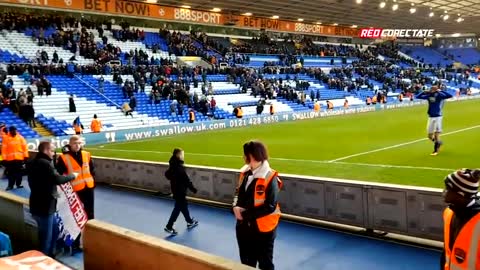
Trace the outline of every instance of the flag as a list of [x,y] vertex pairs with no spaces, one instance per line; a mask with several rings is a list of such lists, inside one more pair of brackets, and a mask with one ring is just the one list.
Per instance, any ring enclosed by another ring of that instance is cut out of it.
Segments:
[[75,240],[80,234],[88,220],[87,215],[80,200],[78,196],[74,191],[70,183],[66,183],[57,187],[59,195],[57,206],[57,218],[59,229],[59,236],[58,240],[62,240],[66,246],[71,246]]

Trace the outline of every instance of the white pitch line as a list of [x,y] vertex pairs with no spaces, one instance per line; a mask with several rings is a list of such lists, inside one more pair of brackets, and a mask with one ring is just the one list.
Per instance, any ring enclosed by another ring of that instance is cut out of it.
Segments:
[[[272,160],[284,161],[293,162],[315,163],[320,164],[331,164],[348,165],[366,167],[392,168],[405,169],[433,170],[434,171],[454,171],[455,169],[444,168],[428,167],[423,167],[400,165],[377,164],[363,163],[341,162],[334,162],[323,160],[311,160],[299,159],[277,158],[273,158],[273,157],[269,159]],[[87,148],[87,149],[104,151],[119,152],[138,152],[142,153],[163,154],[171,154],[171,152],[158,151],[142,150],[111,149],[99,148]],[[198,156],[220,157],[225,158],[232,158],[241,159],[241,156],[220,154],[198,153],[187,153],[187,155]]]
[[[365,155],[373,153],[391,149],[400,147],[412,144],[426,140],[428,140],[428,138],[421,138],[423,139],[419,139],[407,142],[394,145],[386,147],[363,152],[338,158],[333,160],[327,161],[330,163],[334,163],[339,161],[348,159],[354,157]],[[454,131],[441,134],[442,137],[474,129],[480,127],[480,125],[475,125],[477,126],[474,126],[457,130]]]

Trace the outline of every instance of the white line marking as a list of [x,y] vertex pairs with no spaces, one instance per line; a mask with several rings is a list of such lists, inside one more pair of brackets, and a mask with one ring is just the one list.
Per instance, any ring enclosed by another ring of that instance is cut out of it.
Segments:
[[[412,144],[423,141],[428,140],[428,138],[421,138],[423,139],[419,139],[407,142],[394,145],[382,148],[376,149],[369,151],[359,153],[342,157],[332,160],[328,161],[331,163],[337,162],[343,160],[349,159],[350,158],[369,154],[382,151],[400,147]],[[480,127],[480,125],[475,125],[477,126],[474,126],[445,133],[441,134],[442,137],[474,129]]]
[[[400,165],[376,164],[364,163],[342,162],[334,162],[322,160],[311,160],[299,159],[277,158],[270,158],[270,160],[286,161],[291,162],[315,163],[320,164],[332,164],[347,165],[367,167],[393,168],[404,169],[417,169],[422,170],[445,171],[454,171],[455,169],[444,168],[428,167],[423,167]],[[166,154],[170,155],[171,152],[158,151],[140,150],[112,149],[98,148],[86,148],[86,150],[97,150],[101,151],[122,152],[138,152],[143,153],[162,154]],[[197,153],[187,153],[187,155],[198,156],[220,157],[223,158],[235,158],[240,160],[242,158],[241,156],[221,154]]]

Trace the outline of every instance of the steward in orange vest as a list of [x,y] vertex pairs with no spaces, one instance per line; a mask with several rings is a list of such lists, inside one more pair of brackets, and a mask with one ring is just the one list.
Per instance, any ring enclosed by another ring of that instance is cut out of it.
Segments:
[[270,107],[270,113],[272,116],[275,112],[273,104],[271,104]]
[[189,114],[189,123],[194,123],[195,121],[195,114],[193,110],[194,109],[190,109]]
[[345,99],[344,104],[344,109],[348,109],[349,108],[349,104],[347,99]]
[[444,200],[449,206],[445,209],[443,214],[444,226],[444,250],[441,262],[441,269],[448,270],[476,270],[480,269],[480,252],[479,248],[480,242],[480,203],[476,196],[478,191],[480,176],[480,170],[463,169],[448,175],[445,180]]
[[68,175],[75,172],[79,174],[75,179],[70,182],[74,191],[76,192],[83,204],[89,220],[94,218],[94,191],[95,183],[94,178],[95,174],[93,161],[90,153],[81,149],[81,141],[79,136],[74,135],[70,139],[67,151],[59,156],[56,167],[59,174]]
[[73,121],[72,125],[76,135],[80,135],[83,131],[84,127],[80,120],[80,117],[78,117]]
[[252,267],[256,267],[258,262],[260,269],[274,269],[274,265],[272,260],[274,241],[281,214],[278,200],[278,196],[283,184],[276,171],[270,168],[268,161],[268,157],[266,148],[262,143],[255,141],[251,141],[243,145],[245,159],[247,163],[242,169],[237,186],[233,207],[233,211],[237,220],[236,231],[237,243],[238,241],[241,262]]
[[[3,123],[1,123],[0,126],[0,137],[2,140],[2,146],[4,143],[5,145],[7,141],[9,136],[8,135],[8,130],[5,124]],[[4,157],[0,156],[0,165],[3,165],[3,158]],[[0,155],[1,153],[1,147],[0,149]],[[6,175],[6,173],[4,170],[4,174]],[[4,177],[0,177],[0,179],[2,178]]]
[[320,111],[320,104],[317,102],[316,102],[313,107],[314,111],[316,112]]
[[99,133],[101,132],[102,124],[100,120],[98,120],[98,118],[96,114],[94,114],[93,118],[94,118],[91,123],[91,126],[90,126],[92,133]]
[[7,171],[8,185],[6,190],[10,190],[14,188],[15,184],[19,189],[24,187],[21,185],[22,181],[23,174],[22,172],[24,164],[29,158],[28,146],[24,137],[17,133],[16,127],[12,126],[9,129],[9,135],[3,135],[1,154],[2,152],[2,161]]

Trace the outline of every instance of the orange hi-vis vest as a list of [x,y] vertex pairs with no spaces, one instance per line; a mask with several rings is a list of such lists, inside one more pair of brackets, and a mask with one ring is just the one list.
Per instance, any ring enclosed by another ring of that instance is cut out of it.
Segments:
[[320,110],[320,104],[316,103],[314,105],[314,111],[317,112]]
[[81,152],[82,158],[82,165],[80,166],[76,160],[69,154],[63,154],[59,156],[63,161],[67,168],[67,174],[70,174],[74,172],[79,174],[75,179],[70,182],[72,186],[74,191],[80,191],[86,188],[86,187],[90,188],[94,188],[94,181],[93,177],[90,172],[89,164],[91,160],[90,153],[82,150]]
[[8,136],[3,136],[2,143],[2,160],[7,161],[22,161],[30,156],[29,155],[27,144],[25,140],[21,135],[18,134],[14,137]]
[[74,124],[73,127],[76,133],[81,133],[82,131],[82,129],[80,125],[76,124]]
[[270,106],[270,114],[272,114],[272,116],[275,112],[273,105],[272,103]]
[[[265,203],[266,194],[265,190],[273,179],[276,179],[278,183],[280,190],[283,186],[283,183],[278,176],[278,172],[271,170],[266,175],[264,178],[257,178],[255,186],[254,205],[255,207],[259,207]],[[260,232],[270,232],[274,230],[278,225],[281,214],[280,206],[277,202],[276,210],[272,213],[267,215],[256,219],[256,222]],[[245,177],[244,171],[240,173],[238,188],[240,188],[241,184]]]
[[237,116],[239,117],[243,116],[243,112],[241,108],[238,108],[237,112]]
[[349,108],[349,104],[348,101],[345,101],[344,104],[344,108],[347,109]]
[[455,240],[454,239],[453,249],[450,249],[450,228],[451,222],[454,216],[454,212],[450,208],[446,208],[443,213],[444,225],[444,238],[445,260],[444,270],[480,270],[480,251],[479,247],[480,241],[480,214],[476,215],[467,222],[460,231]]
[[99,133],[101,130],[101,125],[102,127],[101,121],[97,119],[93,119],[91,123],[91,131],[95,133]]

